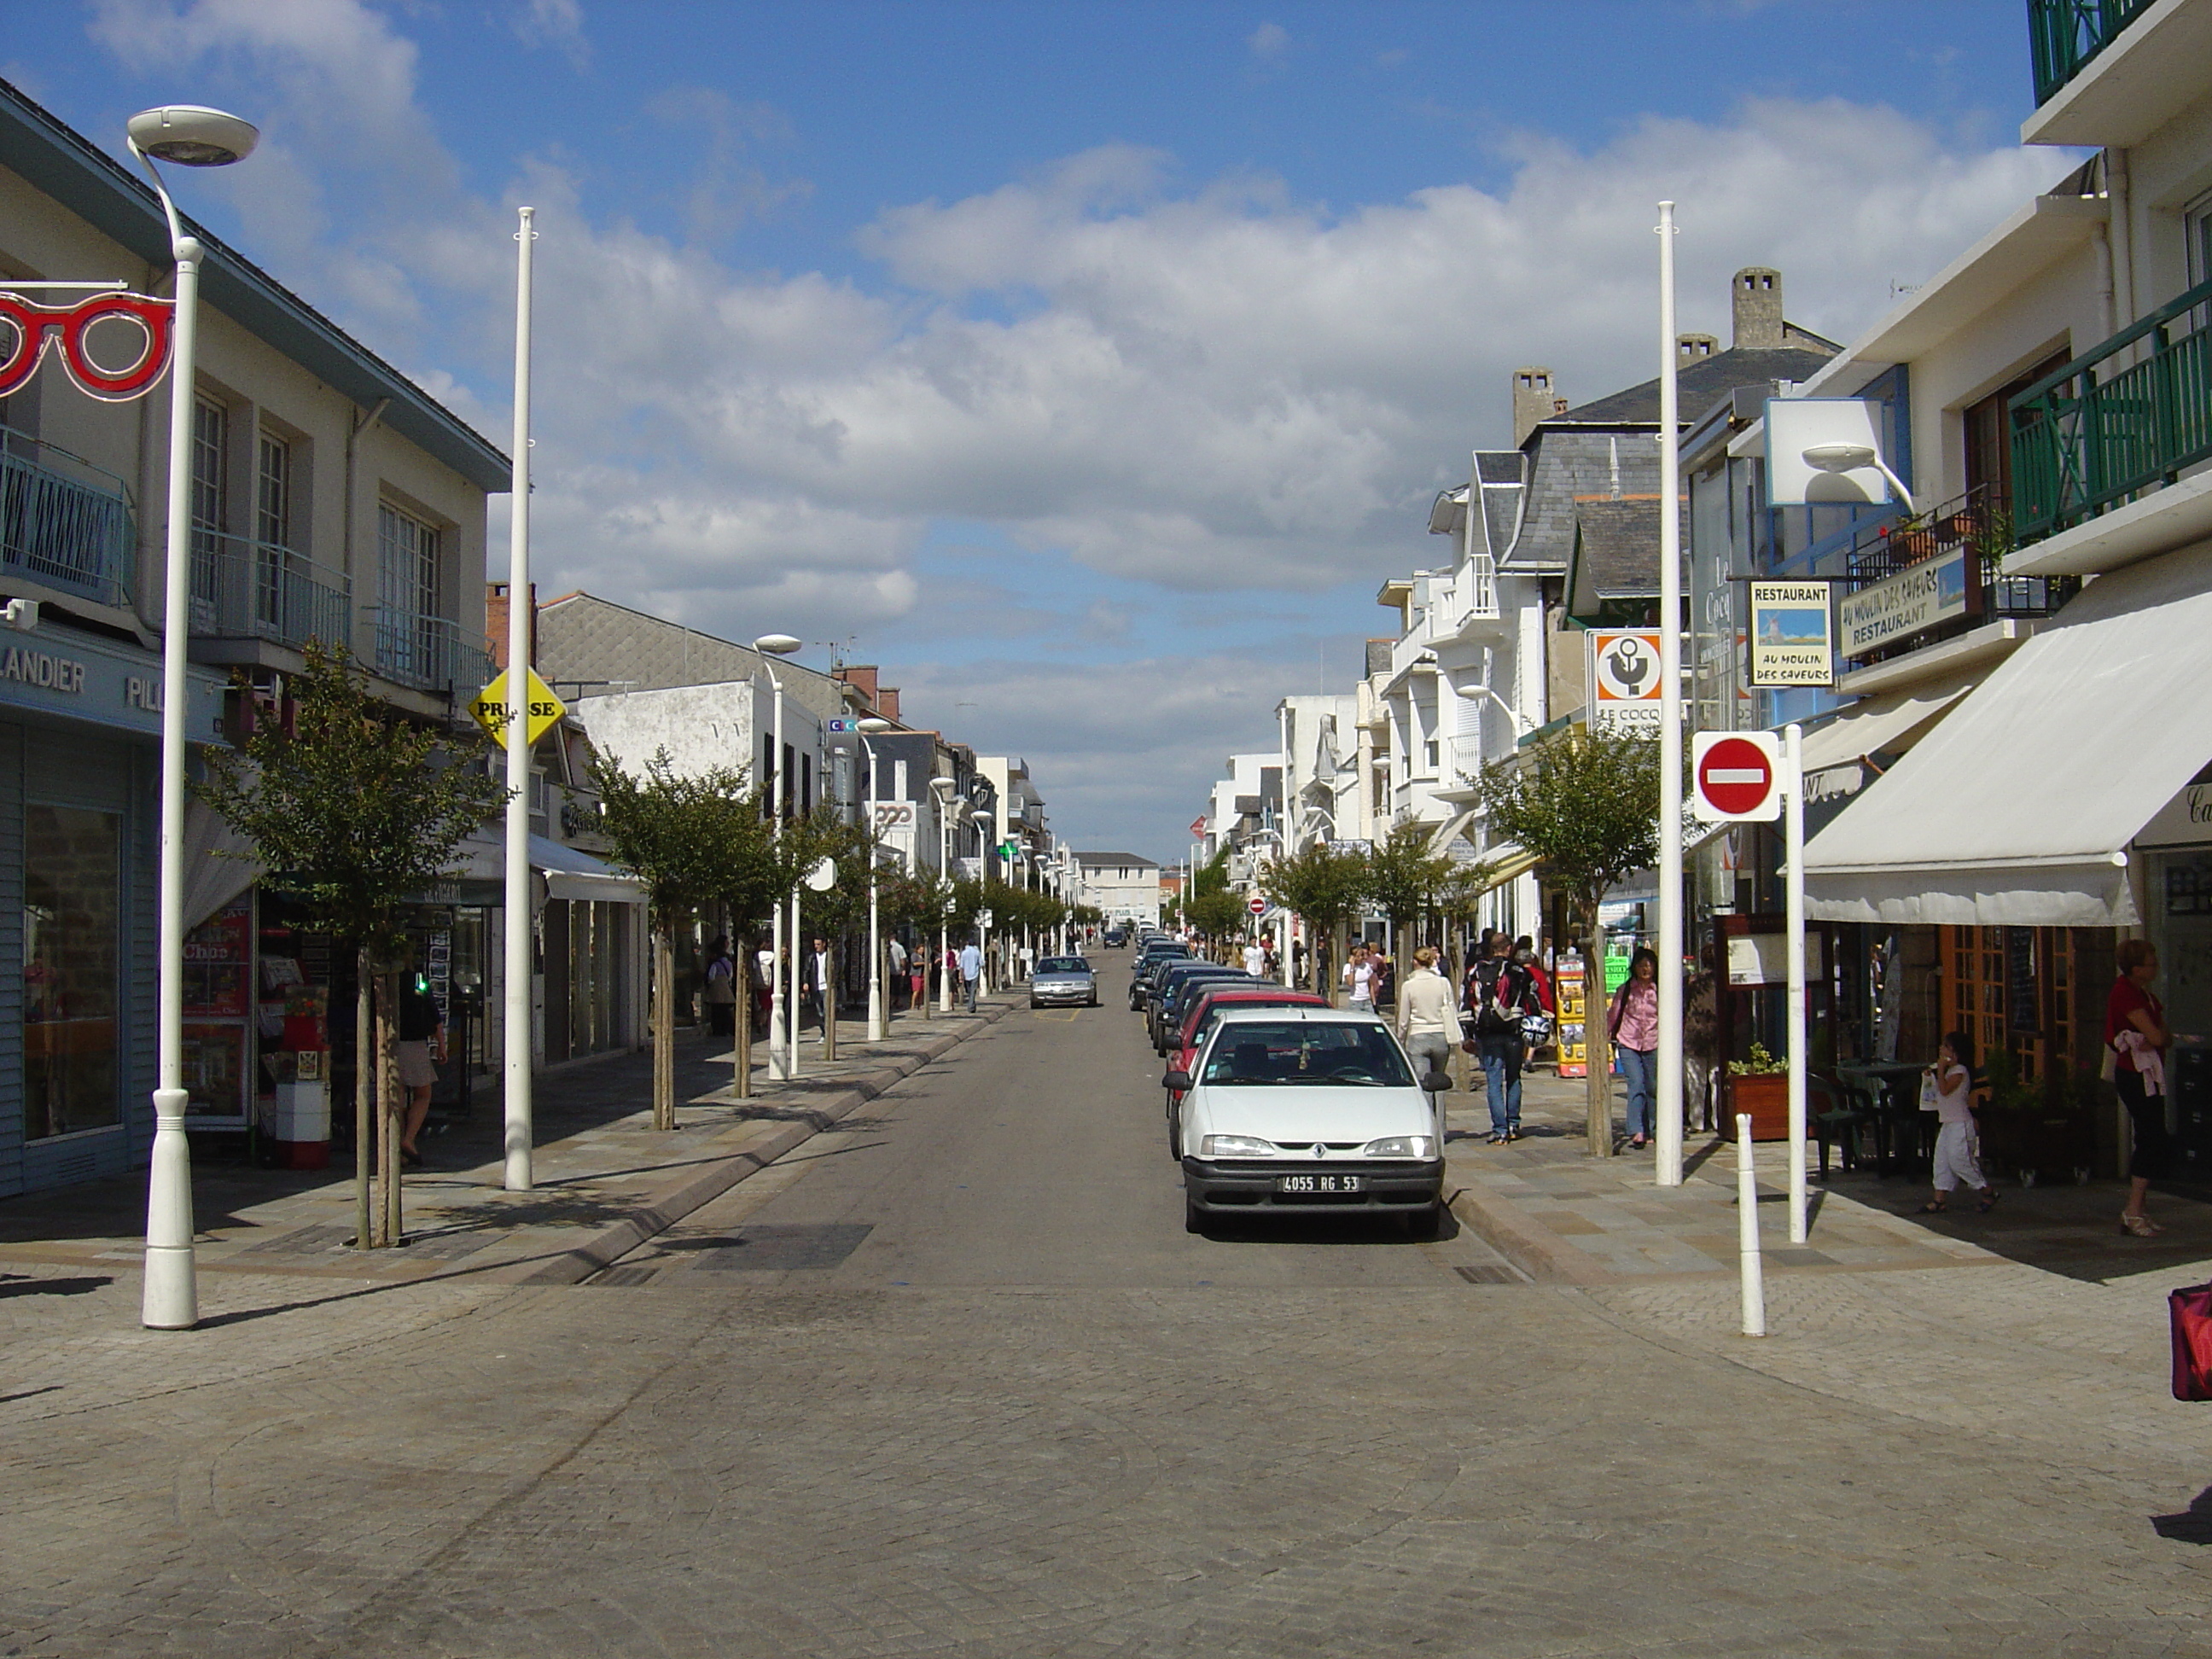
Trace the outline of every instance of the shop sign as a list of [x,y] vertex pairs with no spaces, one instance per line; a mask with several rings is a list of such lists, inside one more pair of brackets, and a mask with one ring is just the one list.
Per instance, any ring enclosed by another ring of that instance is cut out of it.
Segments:
[[[1726,937],[1728,982],[1731,988],[1746,988],[1788,985],[1788,937],[1782,930],[1753,933],[1732,933]],[[1817,984],[1826,977],[1826,932],[1808,931],[1805,937],[1808,983]]]
[[[37,642],[0,648],[0,708],[36,710],[153,734],[161,731],[163,703],[161,661],[151,654],[45,625],[37,630]],[[188,738],[203,742],[222,736],[222,681],[197,669],[189,675],[192,700],[187,719]]]
[[1971,546],[1963,544],[1911,566],[1892,576],[1841,598],[1837,605],[1838,654],[1852,659],[1958,617],[1977,614],[1980,608],[1979,559]]
[[2202,846],[2212,844],[2212,782],[2201,781],[2190,783],[2143,827],[2134,844],[2143,848]]
[[1656,629],[1590,629],[1587,634],[1586,682],[1589,687],[1589,724],[1593,731],[1656,738],[1662,709],[1661,633]]
[[1747,684],[1759,688],[1827,687],[1832,684],[1834,655],[1830,584],[1825,580],[1805,581],[1753,581],[1748,585],[1751,617]]
[[[534,667],[526,670],[525,699],[528,744],[534,745],[548,729],[567,714],[566,706],[537,674]],[[508,675],[504,670],[471,702],[471,713],[488,735],[505,749]]]

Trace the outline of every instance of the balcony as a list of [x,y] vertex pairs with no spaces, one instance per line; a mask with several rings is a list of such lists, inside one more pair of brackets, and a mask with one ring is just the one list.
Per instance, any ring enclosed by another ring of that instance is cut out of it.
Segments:
[[2014,516],[2003,499],[1984,487],[1918,516],[1889,519],[1863,529],[1845,556],[1842,592],[1856,592],[1932,560],[1964,556],[1965,580],[1956,615],[1856,659],[1866,664],[1893,659],[1990,622],[2039,619],[2057,613],[2081,588],[2078,577],[2007,574],[2002,567],[2014,544]]
[[396,683],[450,696],[468,697],[489,682],[493,673],[483,629],[470,629],[448,619],[415,614],[392,607],[380,606],[370,609],[374,639],[373,665],[375,672]]
[[2212,305],[2212,282],[2188,291],[2019,395],[2009,404],[2017,538],[2023,545],[2071,528],[2140,494],[2174,483],[2183,470],[2212,458],[2212,335],[2205,327]]
[[2031,46],[2035,101],[2039,106],[2053,98],[2140,15],[2149,9],[2153,0],[2029,0]]
[[196,526],[192,536],[191,633],[201,639],[260,639],[301,649],[313,639],[334,646],[348,645],[350,636],[350,588],[349,580],[292,550]]
[[136,542],[135,520],[127,489],[118,478],[59,448],[9,428],[0,427],[0,575],[14,576],[101,605],[119,607],[130,605]]

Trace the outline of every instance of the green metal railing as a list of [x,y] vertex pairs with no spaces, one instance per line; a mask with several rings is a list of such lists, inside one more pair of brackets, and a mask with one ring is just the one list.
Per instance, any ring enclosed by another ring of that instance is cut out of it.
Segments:
[[2212,305],[2212,282],[2192,289],[2011,399],[2014,533],[2023,544],[2071,527],[2143,490],[2173,483],[2181,471],[2212,457],[2212,331],[2205,327]]
[[109,606],[130,605],[136,543],[135,517],[122,481],[70,453],[10,428],[0,428],[0,570]]
[[333,646],[349,645],[351,624],[350,584],[343,574],[319,565],[296,550],[195,526],[192,534],[192,634],[202,638],[262,638],[299,648],[314,639]]
[[2056,94],[2152,3],[2152,0],[2028,0],[2035,101],[2039,106]]

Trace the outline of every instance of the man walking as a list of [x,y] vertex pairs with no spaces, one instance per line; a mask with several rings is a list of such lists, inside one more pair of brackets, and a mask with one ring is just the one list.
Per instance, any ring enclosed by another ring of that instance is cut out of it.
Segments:
[[957,963],[968,1012],[976,1012],[978,987],[982,966],[982,955],[975,943],[971,939],[959,951]]
[[807,1012],[811,1014],[817,1026],[826,1031],[825,1011],[828,995],[834,994],[833,975],[830,966],[826,939],[817,938],[812,942],[812,950],[802,965],[802,986]]
[[896,1011],[908,976],[908,953],[902,943],[895,936],[888,941],[887,952],[890,967],[890,984],[887,989],[890,1009]]
[[1246,945],[1243,951],[1243,968],[1248,975],[1256,979],[1267,978],[1267,951],[1256,939]]
[[1501,931],[1488,936],[1489,954],[1471,969],[1464,991],[1463,1006],[1474,1022],[1474,1041],[1465,1046],[1479,1055],[1483,1067],[1492,1125],[1491,1145],[1502,1144],[1521,1139],[1522,1068],[1525,1048],[1520,1019],[1531,1007],[1533,983],[1525,968],[1512,961],[1510,937]]

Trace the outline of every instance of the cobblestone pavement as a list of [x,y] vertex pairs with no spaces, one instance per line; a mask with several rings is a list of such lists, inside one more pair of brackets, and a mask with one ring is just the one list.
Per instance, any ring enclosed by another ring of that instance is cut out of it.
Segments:
[[2212,1474],[2212,1419],[2165,1399],[2160,1273],[2096,1282],[2009,1263],[1778,1275],[1771,1339],[1737,1339],[1725,1276],[1644,1274],[1589,1285],[1527,1282],[1472,1232],[1419,1246],[1393,1233],[1280,1226],[1213,1241],[1184,1234],[1150,1051],[1114,1007],[1012,1016],[580,1286],[499,1286],[457,1280],[346,1287],[239,1273],[210,1276],[211,1328],[185,1337],[136,1331],[130,1275],[98,1285],[57,1264],[0,1281],[0,1496],[12,1521],[0,1562],[0,1651],[21,1654],[1000,1656],[2168,1654],[2212,1651],[2203,1570],[2212,1516],[2190,1508]]

